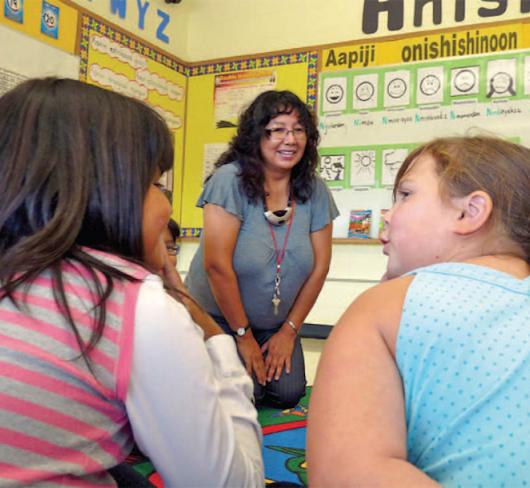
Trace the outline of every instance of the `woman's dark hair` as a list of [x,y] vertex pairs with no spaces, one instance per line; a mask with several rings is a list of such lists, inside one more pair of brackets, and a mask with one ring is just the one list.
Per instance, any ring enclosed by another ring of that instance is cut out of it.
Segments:
[[171,234],[173,241],[176,241],[180,236],[180,228],[178,224],[174,219],[170,219],[167,226],[169,231]]
[[264,197],[263,185],[264,181],[263,162],[260,150],[261,138],[266,137],[265,128],[270,120],[280,115],[297,112],[301,125],[306,129],[307,141],[304,153],[301,160],[293,169],[291,173],[291,188],[295,199],[304,202],[310,197],[318,159],[317,147],[319,140],[319,135],[314,116],[303,101],[291,91],[274,91],[270,90],[259,95],[240,116],[237,133],[232,140],[228,149],[218,160],[215,165],[216,168],[237,160],[241,166],[240,176],[243,189],[249,200],[254,201]]
[[[23,284],[28,284],[45,270],[51,271],[55,300],[75,333],[82,355],[86,358],[101,336],[105,322],[105,303],[113,289],[113,280],[133,278],[104,263],[84,250],[84,246],[119,255],[134,262],[143,262],[142,218],[145,195],[155,176],[171,168],[173,160],[172,139],[165,123],[159,115],[141,102],[97,87],[69,79],[46,78],[27,81],[0,97],[0,240],[0,299],[8,298],[15,303],[13,292]],[[80,263],[90,274],[98,296],[94,332],[85,344],[74,324],[67,301],[61,269],[64,260]]]

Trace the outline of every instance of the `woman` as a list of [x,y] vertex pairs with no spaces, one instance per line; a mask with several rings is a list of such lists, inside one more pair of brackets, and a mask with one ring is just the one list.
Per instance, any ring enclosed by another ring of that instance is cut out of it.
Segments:
[[411,153],[398,172],[395,185],[395,204],[385,215],[386,226],[381,238],[388,260],[387,275],[390,280],[367,291],[350,306],[328,339],[320,362],[309,408],[307,456],[310,486],[436,486],[525,486],[529,480],[530,424],[529,380],[530,376],[530,149],[492,137],[464,137],[434,140]]
[[[0,484],[69,484],[79,486],[114,486],[107,470],[120,463],[130,451],[134,440],[153,463],[167,486],[260,486],[263,482],[259,425],[251,402],[252,386],[232,344],[215,323],[195,307],[193,313],[199,323],[194,323],[184,306],[169,296],[156,272],[164,270],[172,280],[176,271],[168,263],[162,237],[172,209],[156,182],[172,165],[173,151],[170,133],[159,115],[138,101],[76,81],[51,78],[27,81],[0,97],[0,288],[0,442],[2,446]],[[191,304],[183,292],[172,292]]]
[[318,133],[313,116],[303,102],[290,91],[267,91],[258,96],[241,116],[237,132],[229,149],[216,164],[216,171],[207,181],[197,205],[204,208],[204,226],[202,240],[190,267],[186,283],[190,292],[236,341],[239,353],[248,371],[255,379],[255,397],[257,401],[267,399],[278,407],[293,407],[305,393],[305,376],[303,355],[298,334],[322,287],[329,268],[331,253],[332,221],[338,213],[329,191],[321,179],[316,175]]

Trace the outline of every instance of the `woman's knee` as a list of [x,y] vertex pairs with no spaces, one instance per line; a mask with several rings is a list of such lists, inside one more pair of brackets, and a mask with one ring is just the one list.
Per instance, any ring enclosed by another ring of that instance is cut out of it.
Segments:
[[305,393],[305,388],[304,391],[296,392],[285,395],[279,398],[278,403],[278,407],[284,409],[290,408],[294,408],[300,401],[303,397]]
[[278,408],[291,408],[297,405],[306,392],[306,384],[305,377],[301,377],[299,381],[295,382],[291,381],[287,382],[282,382],[281,379],[275,384],[271,383],[269,388],[267,390],[267,398]]

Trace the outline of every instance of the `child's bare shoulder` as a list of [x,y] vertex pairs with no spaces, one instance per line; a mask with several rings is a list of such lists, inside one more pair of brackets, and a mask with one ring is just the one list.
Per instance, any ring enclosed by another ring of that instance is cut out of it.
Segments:
[[337,325],[337,333],[341,335],[347,335],[357,327],[372,329],[379,332],[392,351],[394,349],[404,303],[407,291],[415,276],[408,275],[402,277],[383,282],[365,291],[355,299],[340,319]]

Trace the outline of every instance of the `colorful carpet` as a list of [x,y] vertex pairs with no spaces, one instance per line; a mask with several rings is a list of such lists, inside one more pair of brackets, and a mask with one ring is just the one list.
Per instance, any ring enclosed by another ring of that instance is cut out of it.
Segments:
[[[263,432],[263,454],[265,470],[266,483],[281,482],[292,483],[296,485],[307,485],[307,478],[305,456],[307,412],[311,388],[308,387],[305,395],[294,409],[283,410],[267,407],[258,407],[258,416]],[[143,456],[140,452],[135,450],[131,453],[126,462],[135,472],[143,477],[153,486],[159,488],[163,488],[163,483],[160,477],[149,460]]]
[[307,413],[311,387],[306,388],[306,394],[295,408],[284,410],[264,407],[258,408],[258,416],[263,432],[263,454],[265,470],[266,483],[277,482],[289,482],[307,485],[307,477],[305,457]]

